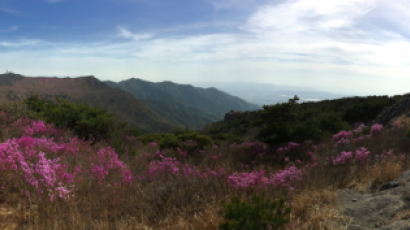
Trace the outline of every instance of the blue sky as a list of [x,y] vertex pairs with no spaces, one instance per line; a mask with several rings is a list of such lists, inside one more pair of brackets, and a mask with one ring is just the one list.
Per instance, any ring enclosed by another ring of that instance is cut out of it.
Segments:
[[185,83],[193,82],[228,81],[259,82],[310,87],[342,93],[369,94],[391,94],[408,92],[410,83],[410,1],[403,0],[201,0],[0,0],[0,71],[8,70],[32,76],[75,76],[92,74],[101,79],[119,80],[131,77],[138,77],[153,81],[170,80]]

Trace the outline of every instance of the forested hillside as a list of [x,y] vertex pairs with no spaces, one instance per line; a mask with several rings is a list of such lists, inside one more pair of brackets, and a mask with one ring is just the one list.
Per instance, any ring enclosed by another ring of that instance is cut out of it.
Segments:
[[211,122],[221,120],[226,113],[230,111],[246,111],[259,109],[259,107],[249,103],[237,97],[232,96],[215,88],[204,88],[194,87],[190,85],[177,84],[172,82],[163,82],[155,83],[146,81],[139,79],[133,78],[128,80],[122,81],[117,83],[113,82],[107,82],[107,84],[113,87],[122,89],[132,94],[137,99],[143,101],[159,114],[176,123],[186,127],[198,129]]

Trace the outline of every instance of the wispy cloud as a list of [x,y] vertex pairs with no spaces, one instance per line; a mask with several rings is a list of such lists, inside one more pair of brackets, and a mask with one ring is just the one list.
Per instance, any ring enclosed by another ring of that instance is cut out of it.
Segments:
[[17,26],[10,26],[12,27],[4,28],[5,29],[0,28],[0,33],[8,33],[18,31],[19,27]]
[[0,14],[3,13],[7,14],[11,14],[15,15],[20,13],[21,12],[14,9],[8,8],[4,8],[0,7]]
[[[208,0],[208,1],[217,11],[227,9],[245,9],[245,8],[249,9],[249,7],[255,7],[255,6],[271,1],[269,0]],[[275,0],[278,1],[282,1],[280,0]]]
[[32,39],[20,39],[22,40],[8,41],[1,41],[0,39],[0,49],[1,47],[6,48],[15,48],[15,49],[31,47],[36,47],[40,45],[44,45],[44,42],[40,40]]
[[50,3],[56,3],[63,2],[66,0],[45,0]]
[[117,28],[119,33],[119,36],[126,39],[131,39],[136,41],[140,40],[149,39],[153,37],[153,34],[149,33],[141,33],[143,34],[134,33],[128,29],[122,26],[118,26]]

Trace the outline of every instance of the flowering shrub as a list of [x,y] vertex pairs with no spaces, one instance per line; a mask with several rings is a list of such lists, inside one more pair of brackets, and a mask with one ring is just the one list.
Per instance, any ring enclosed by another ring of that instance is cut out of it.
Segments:
[[261,171],[244,172],[240,173],[235,173],[231,175],[227,178],[229,184],[233,185],[234,187],[241,188],[247,188],[254,187],[260,185],[265,185],[269,184],[269,180],[265,175],[265,171],[263,170],[259,170]]
[[358,123],[353,131],[354,134],[359,134],[359,135],[363,133],[367,128],[367,126],[365,124],[361,123],[359,123],[359,125]]
[[293,165],[292,165],[284,169],[276,172],[277,173],[272,173],[267,176],[265,170],[254,171],[250,172],[234,173],[227,178],[229,184],[235,187],[240,188],[254,188],[259,186],[266,187],[264,186],[279,187],[284,187],[291,188],[292,184],[302,179],[304,174],[302,169],[299,169]]
[[382,131],[384,127],[380,124],[374,124],[369,128],[365,125],[363,123],[359,123],[352,131],[349,131],[343,130],[333,135],[332,140],[338,144],[344,144],[355,143],[360,142],[369,138],[373,135]]
[[361,147],[356,150],[357,151],[351,152],[345,151],[341,153],[332,159],[332,164],[335,165],[345,164],[346,163],[353,159],[354,159],[358,162],[363,162],[367,160],[370,154],[370,153],[367,148],[363,147]]
[[225,169],[221,168],[216,170],[208,169],[201,170],[197,167],[191,164],[183,163],[172,157],[166,157],[159,152],[157,154],[160,159],[158,160],[154,160],[150,162],[146,171],[138,178],[145,180],[153,180],[160,177],[176,176],[190,178],[202,178],[200,179],[223,177],[225,174]]
[[288,144],[286,146],[280,147],[276,150],[278,153],[286,153],[291,151],[294,150],[300,146],[300,144],[295,142],[288,142]]
[[334,157],[332,161],[333,165],[337,165],[344,164],[351,160],[353,157],[353,152],[346,151],[342,151],[344,152],[341,152],[338,156]]
[[132,172],[129,169],[125,164],[125,163],[119,160],[118,155],[111,147],[106,147],[98,150],[91,158],[91,162],[93,162],[91,167],[91,171],[94,176],[101,182],[109,175],[111,171],[118,171],[122,182],[128,183],[132,182],[133,178]]
[[334,141],[339,144],[345,144],[350,143],[350,140],[353,135],[354,134],[350,131],[343,130],[333,135],[333,141]]
[[382,124],[376,124],[378,123],[374,124],[371,126],[371,133],[373,134],[381,132],[383,129],[384,128]]
[[39,138],[24,137],[17,139],[10,139],[0,145],[0,171],[12,172],[15,176],[20,177],[35,190],[40,193],[45,193],[49,196],[50,200],[54,200],[57,197],[64,199],[68,197],[75,173],[68,170],[68,166],[62,162],[61,158],[48,159],[45,152],[56,152],[62,150],[61,146],[60,146],[49,139]]
[[[63,199],[67,199],[73,191],[78,177],[86,177],[90,173],[100,182],[104,181],[108,176],[117,177],[124,183],[130,183],[133,179],[133,175],[124,162],[120,161],[117,153],[110,147],[101,148],[96,150],[91,146],[89,142],[82,141],[75,137],[59,142],[51,138],[27,136],[28,134],[33,135],[46,135],[56,134],[56,130],[53,126],[41,121],[30,121],[26,119],[20,119],[15,122],[17,125],[12,127],[21,129],[25,135],[18,138],[11,138],[0,144],[0,171],[12,176],[18,181],[22,181],[27,185],[30,192],[28,195],[35,193],[47,195],[51,202],[58,198]],[[75,165],[80,157],[82,160],[80,165]]]
[[292,165],[271,175],[270,181],[269,183],[276,187],[289,187],[295,182],[300,181],[303,177],[303,170],[299,169]]
[[166,157],[162,157],[162,159],[153,161],[150,162],[146,173],[146,177],[148,178],[152,178],[156,177],[160,175],[175,175],[179,173],[180,171],[180,162],[175,159],[176,158]]
[[355,152],[355,157],[356,161],[361,162],[363,162],[367,160],[370,154],[370,153],[367,148],[363,147],[358,148]]
[[48,134],[50,135],[55,134],[57,133],[57,129],[55,129],[53,125],[49,124],[44,123],[46,122],[40,121],[33,121],[32,123],[24,128],[24,134],[27,135],[43,135]]

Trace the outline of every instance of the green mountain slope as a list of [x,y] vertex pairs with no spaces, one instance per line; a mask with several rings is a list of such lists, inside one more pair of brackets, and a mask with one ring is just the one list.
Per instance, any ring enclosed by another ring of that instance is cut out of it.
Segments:
[[128,80],[122,81],[117,83],[113,82],[105,82],[110,86],[124,90],[130,93],[137,99],[145,101],[155,111],[173,122],[180,124],[188,128],[199,128],[209,123],[222,119],[226,113],[232,110],[237,111],[242,111],[255,110],[260,107],[249,103],[237,97],[230,95],[215,88],[201,88],[188,85],[177,84],[170,81],[155,83],[133,78]]
[[0,74],[0,101],[10,101],[19,100],[31,95],[36,95],[50,97],[63,97],[68,99],[75,100],[93,106],[103,108],[117,115],[118,117],[132,126],[146,132],[157,132],[170,131],[176,128],[180,128],[179,126],[160,115],[154,111],[142,101],[136,99],[130,94],[124,91],[107,86],[106,84],[91,76],[75,78],[26,77],[15,74],[8,73],[6,74]]

